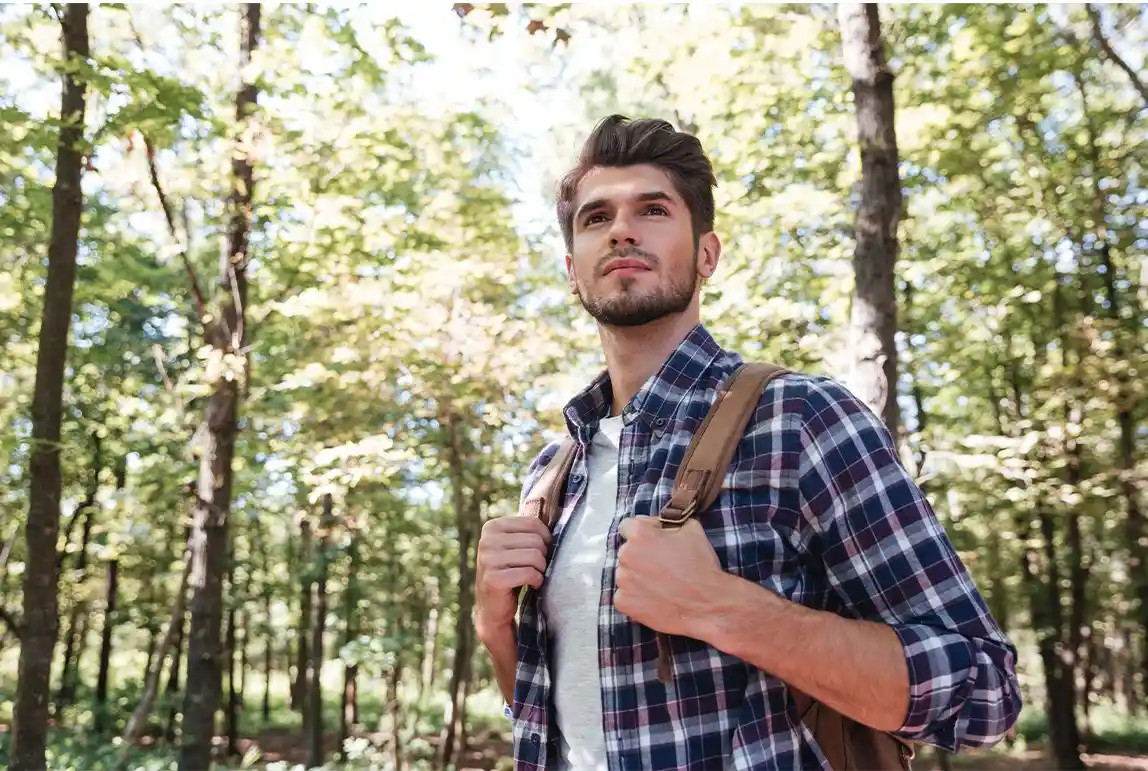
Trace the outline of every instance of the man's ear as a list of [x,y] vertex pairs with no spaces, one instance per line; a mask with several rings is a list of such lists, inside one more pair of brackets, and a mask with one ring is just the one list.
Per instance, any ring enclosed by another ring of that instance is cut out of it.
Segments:
[[568,284],[571,294],[577,295],[578,293],[576,278],[573,269],[572,256],[568,253],[565,257],[565,262],[568,280]]
[[698,274],[704,279],[710,279],[716,271],[720,257],[722,245],[717,234],[712,231],[701,236],[699,241],[697,267]]

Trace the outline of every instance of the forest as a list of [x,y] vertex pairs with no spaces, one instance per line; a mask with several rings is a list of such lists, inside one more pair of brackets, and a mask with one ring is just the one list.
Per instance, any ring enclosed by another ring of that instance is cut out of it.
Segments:
[[0,6],[0,722],[0,765],[18,770],[197,771],[204,769],[510,769],[509,730],[492,670],[472,627],[476,539],[485,520],[516,514],[525,467],[564,427],[561,407],[603,367],[594,323],[568,293],[553,186],[596,121],[609,114],[662,117],[700,138],[717,171],[717,230],[725,247],[717,275],[703,289],[703,323],[721,343],[750,359],[837,378],[876,405],[995,616],[1017,647],[1025,705],[1013,735],[994,749],[951,755],[919,747],[914,768],[1148,769],[1148,186],[1148,6],[1129,4],[54,4]]

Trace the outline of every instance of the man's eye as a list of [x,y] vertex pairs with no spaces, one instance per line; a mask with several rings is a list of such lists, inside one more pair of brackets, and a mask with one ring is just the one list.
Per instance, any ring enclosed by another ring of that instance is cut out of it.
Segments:
[[651,214],[666,215],[668,214],[667,210],[663,207],[659,205],[655,205],[647,208],[647,213]]
[[585,224],[588,225],[596,224],[599,221],[604,221],[606,218],[604,214],[599,213],[595,213],[588,216],[585,220]]

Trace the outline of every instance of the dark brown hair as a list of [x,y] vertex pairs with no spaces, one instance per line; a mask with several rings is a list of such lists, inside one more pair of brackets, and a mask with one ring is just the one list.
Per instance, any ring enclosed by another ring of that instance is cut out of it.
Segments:
[[659,119],[630,119],[615,113],[601,120],[584,143],[577,164],[559,180],[557,192],[557,215],[568,252],[572,249],[574,202],[579,184],[588,172],[597,167],[619,167],[647,164],[661,168],[670,178],[689,210],[695,242],[714,227],[714,203],[713,190],[716,180],[711,164],[699,140],[692,135],[676,130],[669,122]]

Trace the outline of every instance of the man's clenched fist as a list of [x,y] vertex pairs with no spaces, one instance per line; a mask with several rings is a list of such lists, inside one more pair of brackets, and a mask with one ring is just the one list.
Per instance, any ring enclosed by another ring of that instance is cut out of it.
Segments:
[[614,603],[620,613],[656,631],[702,639],[708,630],[707,616],[729,575],[723,572],[718,558],[699,523],[691,519],[679,529],[663,529],[657,517],[640,516],[625,520],[620,527],[620,533],[625,542],[620,549]]
[[540,587],[544,576],[551,537],[549,529],[536,517],[515,516],[489,520],[483,526],[478,545],[477,556],[476,625],[480,639],[513,625],[517,606],[517,591],[521,586]]

